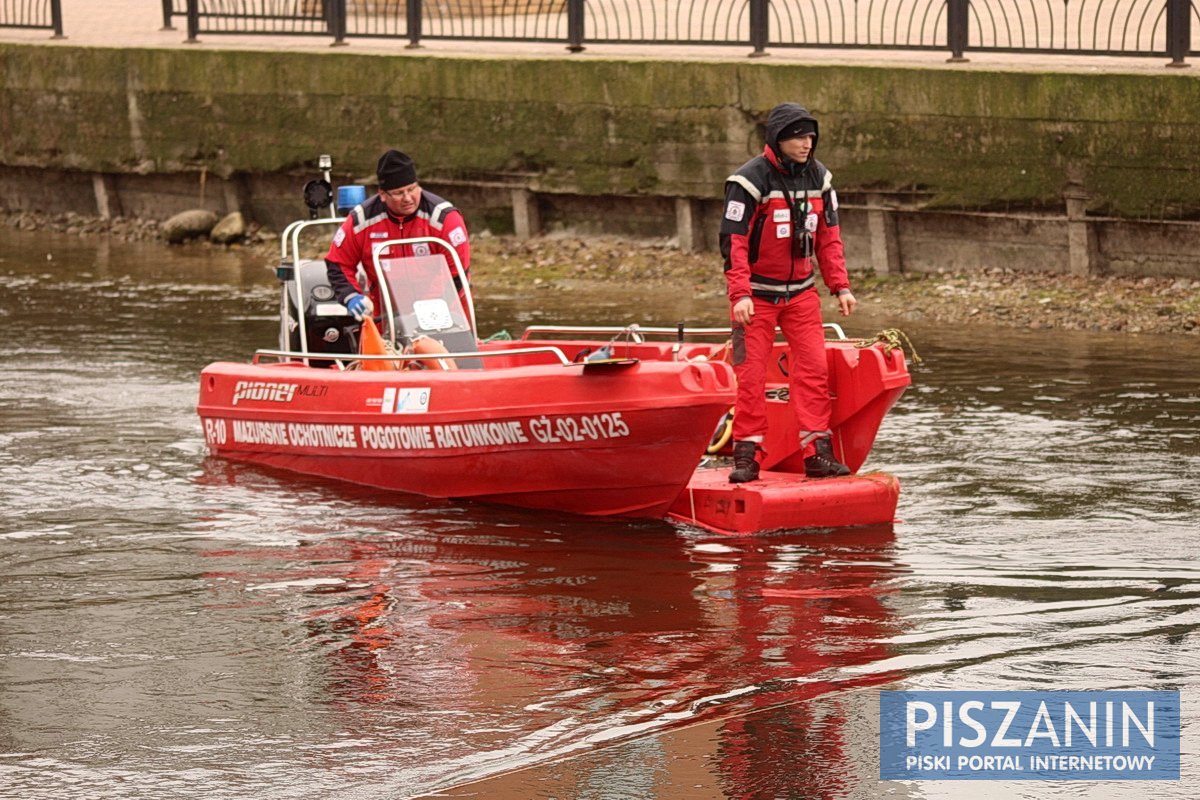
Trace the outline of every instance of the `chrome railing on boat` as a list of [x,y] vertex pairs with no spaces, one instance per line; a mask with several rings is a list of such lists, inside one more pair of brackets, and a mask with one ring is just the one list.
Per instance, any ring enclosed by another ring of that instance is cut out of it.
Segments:
[[[318,225],[342,224],[343,218],[328,217],[315,219],[294,221],[287,226],[281,235],[281,264],[291,263],[297,301],[300,305],[297,310],[295,322],[298,328],[299,341],[302,347],[307,347],[306,317],[303,308],[304,289],[302,283],[300,248],[300,234],[306,228]],[[281,296],[280,321],[281,326],[280,343],[284,345],[286,336],[286,326],[288,322],[288,288],[285,282]]]
[[[626,326],[570,326],[540,325],[527,327],[521,336],[520,341],[528,340],[532,334],[557,334],[610,335],[617,337],[627,335],[635,342],[644,341],[645,335],[677,337],[680,332],[679,328],[663,327],[649,327],[634,324]],[[733,331],[730,327],[701,327],[697,328],[684,328],[683,333],[688,336],[707,337],[729,337]],[[848,339],[839,323],[824,323],[823,327],[831,331],[838,340]]]
[[488,358],[500,356],[535,354],[543,353],[555,356],[562,365],[569,365],[573,363],[559,348],[551,346],[536,346],[486,351],[457,351],[433,354],[384,354],[374,355],[352,354],[318,354],[307,352],[262,349],[256,350],[251,363],[258,364],[261,357],[267,357],[302,361],[306,363],[311,360],[320,361],[350,362],[365,361],[395,361],[466,358]]

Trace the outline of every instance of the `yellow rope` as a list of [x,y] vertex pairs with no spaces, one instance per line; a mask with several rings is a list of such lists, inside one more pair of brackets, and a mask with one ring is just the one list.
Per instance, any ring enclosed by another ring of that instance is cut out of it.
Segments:
[[912,360],[916,365],[923,362],[908,336],[898,329],[894,328],[889,328],[880,331],[872,339],[865,339],[855,344],[855,348],[865,348],[880,342],[884,343],[884,354],[889,356],[894,349],[911,352]]

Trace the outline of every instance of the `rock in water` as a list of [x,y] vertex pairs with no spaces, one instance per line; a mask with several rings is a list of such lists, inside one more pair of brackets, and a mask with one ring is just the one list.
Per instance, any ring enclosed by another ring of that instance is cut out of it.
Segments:
[[215,244],[227,244],[242,240],[246,233],[246,224],[241,212],[232,212],[221,219],[211,231],[209,237]]
[[217,223],[217,215],[211,211],[200,209],[193,209],[174,215],[162,224],[162,233],[168,243],[176,244],[193,238],[206,237]]

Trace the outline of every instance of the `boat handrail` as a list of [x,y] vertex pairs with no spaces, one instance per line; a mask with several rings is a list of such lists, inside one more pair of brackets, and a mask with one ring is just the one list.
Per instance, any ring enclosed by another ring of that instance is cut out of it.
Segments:
[[[371,259],[380,287],[387,286],[387,280],[379,263],[379,257],[382,251],[394,245],[428,243],[436,245],[442,250],[449,253],[465,297],[467,302],[467,309],[472,334],[477,335],[475,311],[472,293],[457,250],[447,241],[436,237],[424,236],[420,237],[396,238],[372,244]],[[392,307],[390,291],[381,291],[381,295],[385,306],[388,319],[394,321],[396,317]],[[396,326],[393,322],[388,328],[394,346]]]
[[414,353],[408,354],[316,354],[308,352],[262,349],[256,350],[252,359],[252,364],[260,364],[260,357],[270,357],[285,359],[328,361],[366,361],[427,360],[433,357],[439,359],[474,358],[483,358],[500,356],[548,353],[554,355],[562,365],[569,365],[573,363],[560,348],[552,346],[536,346],[529,347],[482,351],[459,351],[438,353],[434,356]]
[[[654,327],[644,327],[635,323],[627,326],[585,326],[541,325],[527,326],[518,341],[528,340],[532,334],[560,334],[611,335],[614,340],[623,335],[628,335],[633,342],[640,343],[644,341],[643,334],[678,336],[678,328]],[[701,336],[708,335],[729,337],[731,328],[688,328],[685,333]]]
[[[537,325],[526,327],[519,340],[524,341],[530,339],[532,334],[594,334],[601,335],[608,334],[616,336],[627,333],[636,338],[640,334],[662,335],[676,337],[679,332],[679,328],[665,327],[648,327],[635,324],[627,326],[583,326]],[[732,333],[732,328],[727,327],[684,328],[685,335],[729,337]],[[839,323],[823,323],[823,327],[834,333],[837,339],[842,340],[848,339]]]
[[305,228],[312,225],[328,224],[335,223],[340,224],[344,221],[345,217],[325,217],[316,219],[293,221],[287,225],[281,235],[281,257],[286,259],[290,253],[295,261],[299,263],[299,233]]
[[[292,274],[296,292],[298,333],[301,347],[307,349],[307,341],[306,320],[304,310],[304,297],[299,250],[299,236],[301,231],[308,226],[343,222],[342,218],[331,217],[306,220],[298,220],[288,224],[281,235],[281,259],[285,261],[289,258],[289,242],[291,246]],[[285,327],[287,323],[288,293],[288,283],[284,282],[282,289],[281,308],[281,343],[285,336]]]

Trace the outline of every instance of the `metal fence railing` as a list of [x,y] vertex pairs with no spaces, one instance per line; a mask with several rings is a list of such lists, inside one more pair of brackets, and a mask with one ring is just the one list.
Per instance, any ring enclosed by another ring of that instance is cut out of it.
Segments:
[[563,43],[574,52],[589,44],[751,45],[753,55],[763,54],[768,47],[949,51],[952,60],[962,60],[967,52],[991,52],[1168,57],[1174,66],[1183,66],[1187,57],[1200,54],[1198,0],[162,0],[165,27],[171,27],[173,17],[186,17],[189,42],[201,34],[248,33],[332,36],[337,44],[349,37],[401,38],[414,48],[424,39],[519,41]]
[[48,29],[54,32],[53,38],[63,38],[63,28],[61,8],[61,0],[0,0],[0,28],[17,28]]

